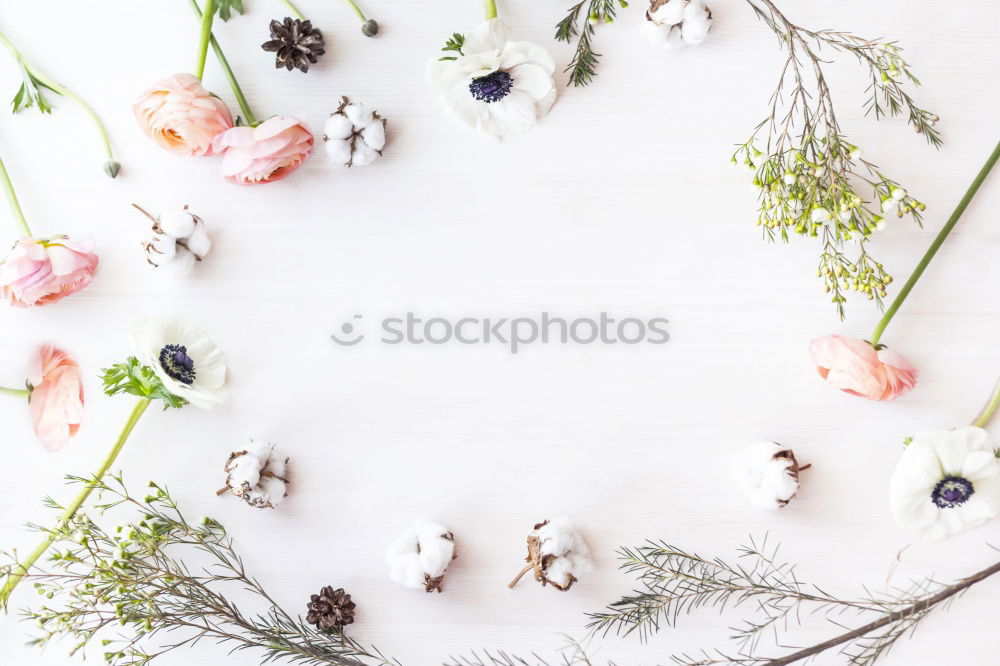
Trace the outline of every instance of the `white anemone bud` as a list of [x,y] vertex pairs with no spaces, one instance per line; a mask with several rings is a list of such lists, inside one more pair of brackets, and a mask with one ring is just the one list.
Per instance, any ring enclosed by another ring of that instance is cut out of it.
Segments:
[[791,449],[787,449],[774,442],[758,441],[750,444],[742,455],[737,472],[738,480],[747,496],[755,507],[770,510],[782,509],[795,497],[799,487],[799,472],[811,466],[809,464],[800,467]]
[[258,508],[273,508],[279,505],[287,493],[288,481],[286,477],[288,458],[276,450],[273,444],[265,442],[258,442],[251,439],[249,444],[245,449],[231,453],[224,468],[227,473],[226,486],[218,491],[219,496],[227,491],[247,502],[251,506]]
[[365,166],[380,157],[386,141],[385,134],[386,120],[371,108],[361,103],[352,102],[345,96],[336,112],[332,113],[324,124],[324,144],[327,154],[334,162],[348,166]]
[[142,243],[149,264],[180,276],[188,274],[196,263],[201,261],[211,251],[212,243],[203,219],[188,210],[187,205],[182,209],[154,216],[136,204],[132,205],[152,221],[152,238]]
[[421,521],[401,534],[388,548],[385,558],[390,579],[408,589],[423,589],[427,592],[441,592],[444,578],[449,565],[456,557],[454,535],[445,527],[436,523]]
[[569,518],[564,516],[555,519],[536,524],[527,539],[528,554],[526,558],[527,564],[508,587],[513,588],[527,572],[533,570],[535,580],[543,585],[550,584],[560,591],[568,591],[581,576],[591,571],[593,566],[588,547],[574,528]]

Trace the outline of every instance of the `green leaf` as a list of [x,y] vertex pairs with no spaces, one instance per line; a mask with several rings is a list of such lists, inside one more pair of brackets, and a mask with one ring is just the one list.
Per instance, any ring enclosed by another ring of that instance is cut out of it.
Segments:
[[[447,52],[452,51],[464,56],[462,49],[464,45],[464,35],[458,33],[455,33],[446,41],[446,45],[440,50]],[[456,60],[456,57],[452,56],[453,57],[443,57],[439,60]]]
[[41,93],[43,89],[58,93],[40,81],[27,70],[23,63],[18,62],[22,75],[22,83],[12,102],[13,112],[16,113],[36,105],[41,113],[51,113],[52,107]]
[[124,393],[155,400],[162,400],[164,404],[164,409],[173,408],[180,408],[188,404],[187,400],[168,391],[153,369],[140,363],[135,357],[129,357],[126,362],[113,365],[109,368],[102,369],[102,378],[105,394],[111,396]]
[[219,0],[218,5],[218,16],[224,21],[228,21],[232,16],[232,12],[234,11],[239,14],[244,14],[243,0]]

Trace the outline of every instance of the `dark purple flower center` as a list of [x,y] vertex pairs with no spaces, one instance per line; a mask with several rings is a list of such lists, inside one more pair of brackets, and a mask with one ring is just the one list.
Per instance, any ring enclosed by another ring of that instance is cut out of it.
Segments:
[[499,101],[508,95],[511,89],[512,83],[512,77],[506,71],[498,70],[486,75],[472,79],[469,85],[470,92],[475,99],[487,103],[491,103]]
[[934,504],[940,508],[953,508],[962,504],[968,500],[975,492],[972,482],[962,477],[954,476],[946,476],[936,484],[931,494],[931,498]]
[[193,359],[188,354],[185,346],[173,344],[168,344],[161,349],[159,356],[159,363],[168,376],[187,385],[193,384],[196,375]]

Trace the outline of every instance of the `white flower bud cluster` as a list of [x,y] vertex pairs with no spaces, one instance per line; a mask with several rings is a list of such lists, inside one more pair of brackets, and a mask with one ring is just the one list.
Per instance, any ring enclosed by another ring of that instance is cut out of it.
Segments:
[[454,535],[445,527],[437,523],[421,521],[411,528],[403,532],[388,548],[385,558],[390,579],[408,589],[423,589],[427,592],[441,592],[445,574],[452,560],[456,559]]
[[324,123],[324,145],[327,154],[333,162],[350,167],[368,165],[380,156],[385,145],[386,138],[385,134],[386,120],[375,111],[363,103],[351,102],[345,95],[340,106]]
[[667,48],[674,48],[686,45],[698,46],[705,40],[713,22],[711,11],[701,0],[651,0],[649,8],[646,12],[642,30],[652,43],[662,45]]
[[224,466],[227,473],[226,486],[218,494],[228,491],[247,502],[251,506],[258,508],[273,508],[278,506],[287,494],[288,481],[286,477],[288,458],[275,449],[273,443],[259,442],[251,439],[246,449],[232,453]]
[[785,507],[795,496],[799,489],[799,472],[807,466],[800,468],[793,452],[774,442],[758,441],[750,444],[743,453],[737,469],[737,479],[750,501],[755,507],[768,510],[776,510]]
[[189,211],[187,206],[180,210],[162,214],[154,217],[138,206],[133,204],[139,210],[152,220],[152,239],[142,243],[149,264],[180,276],[188,275],[196,263],[201,261],[211,250],[212,242],[203,219]]

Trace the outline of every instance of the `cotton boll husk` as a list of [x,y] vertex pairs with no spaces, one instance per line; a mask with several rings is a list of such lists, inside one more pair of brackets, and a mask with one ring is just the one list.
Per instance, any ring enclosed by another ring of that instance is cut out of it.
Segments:
[[355,128],[363,128],[369,125],[373,119],[373,110],[366,105],[361,103],[351,103],[344,107],[342,111],[349,121],[353,124]]
[[188,237],[194,229],[196,221],[193,215],[185,210],[179,210],[160,215],[157,219],[157,225],[163,233],[176,239],[182,239]]
[[347,139],[353,133],[354,127],[351,121],[346,115],[339,113],[334,113],[329,116],[324,125],[324,136],[330,141],[337,139]]
[[345,165],[350,163],[352,155],[351,141],[342,139],[332,139],[325,142],[324,147],[327,154],[335,163]]
[[169,236],[162,234],[154,234],[153,238],[150,240],[146,249],[146,253],[150,263],[156,266],[161,266],[170,262],[174,259],[177,250],[176,245],[176,240]]
[[371,163],[378,157],[378,153],[362,140],[355,141],[353,152],[351,154],[351,166],[364,166]]
[[685,17],[685,4],[683,0],[668,0],[654,11],[650,13],[651,18],[656,21],[668,25],[675,25],[681,22]]
[[685,19],[681,27],[681,35],[684,42],[690,45],[698,45],[705,41],[711,25],[711,20],[707,18],[700,18],[698,19]]
[[185,239],[184,243],[191,252],[198,258],[204,258],[211,251],[212,243],[204,223],[197,223],[190,235]]
[[365,143],[371,148],[376,151],[380,151],[384,148],[385,142],[385,122],[379,119],[375,119],[374,121],[365,127],[361,132],[361,136]]

